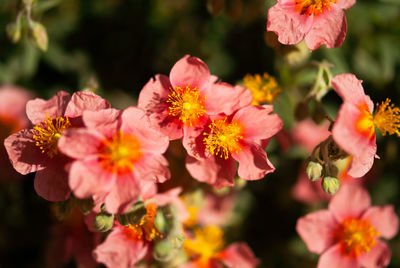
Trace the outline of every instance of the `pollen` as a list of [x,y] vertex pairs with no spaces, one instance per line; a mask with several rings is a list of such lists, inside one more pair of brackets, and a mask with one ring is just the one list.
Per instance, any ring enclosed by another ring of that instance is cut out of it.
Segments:
[[196,263],[201,267],[208,267],[209,260],[212,258],[222,249],[224,245],[223,232],[219,227],[213,226],[208,226],[202,229],[195,229],[193,239],[186,239],[183,244],[183,247],[187,254],[196,258],[197,259]]
[[104,139],[101,143],[98,148],[99,160],[106,171],[122,175],[133,171],[134,164],[143,156],[139,140],[135,137],[129,134],[125,134],[120,131],[117,134],[108,139]]
[[400,137],[400,109],[394,106],[394,104],[390,104],[391,100],[387,98],[386,101],[376,105],[376,111],[373,120],[374,124],[384,136],[387,134],[391,135],[395,134]]
[[133,239],[142,241],[144,240],[150,242],[156,239],[162,238],[162,235],[156,230],[154,222],[155,222],[155,218],[157,211],[157,206],[152,203],[146,206],[146,214],[140,222],[134,225],[130,225],[125,228],[125,234],[129,239]]
[[227,116],[223,119],[217,120],[213,120],[211,124],[209,125],[210,129],[210,133],[204,133],[205,136],[203,140],[207,149],[205,150],[214,155],[220,156],[222,158],[228,159],[231,153],[237,153],[242,150],[241,142],[243,138],[244,127],[238,122],[234,121],[230,123],[227,122]]
[[336,231],[334,235],[340,245],[341,253],[346,256],[355,258],[365,253],[370,251],[372,247],[376,245],[377,239],[380,235],[378,231],[371,225],[368,220],[364,220],[353,218],[348,218],[342,222]]
[[197,124],[199,120],[206,112],[204,104],[206,97],[202,97],[197,87],[191,88],[189,84],[185,88],[175,87],[171,90],[172,92],[168,97],[167,102],[170,106],[169,107],[169,115],[177,118],[184,124],[188,126],[193,126]]
[[319,15],[327,10],[330,11],[333,4],[337,3],[337,0],[295,0],[295,10],[301,14],[302,15],[310,15],[308,16],[315,15]]
[[271,103],[278,97],[281,90],[276,82],[275,78],[266,73],[264,73],[262,77],[260,74],[253,75],[247,74],[243,79],[244,86],[250,90],[253,96],[252,105],[259,105],[265,103]]
[[58,154],[58,150],[57,143],[64,129],[68,128],[72,125],[67,117],[58,117],[54,120],[46,114],[46,120],[40,123],[33,127],[34,131],[33,139],[36,141],[34,145],[38,146],[43,154],[45,153],[51,158]]

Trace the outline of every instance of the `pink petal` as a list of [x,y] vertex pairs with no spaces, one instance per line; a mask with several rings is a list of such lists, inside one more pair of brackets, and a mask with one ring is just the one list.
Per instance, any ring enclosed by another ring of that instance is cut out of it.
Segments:
[[206,97],[205,102],[205,109],[207,112],[207,114],[213,115],[223,113],[227,115],[231,114],[235,111],[246,106],[250,105],[252,100],[252,93],[247,88],[239,86],[233,86],[226,83],[218,83],[211,85],[206,89],[204,93]]
[[235,160],[239,162],[238,173],[239,177],[246,180],[257,180],[262,179],[265,175],[274,171],[275,169],[268,159],[266,153],[261,146],[255,145],[246,145],[246,148],[236,154],[232,154],[232,156]]
[[330,132],[328,131],[329,123],[325,123],[322,125],[318,125],[310,119],[306,119],[296,124],[293,129],[292,134],[294,142],[305,147],[310,154],[315,146],[316,146],[330,135]]
[[184,135],[182,141],[182,143],[184,147],[189,155],[198,158],[202,158],[206,157],[205,154],[205,145],[203,139],[204,139],[204,135],[203,134],[205,130],[210,123],[211,122],[208,118],[208,120],[204,119],[199,125],[200,126],[192,127],[184,126]]
[[48,101],[38,98],[28,101],[26,107],[26,113],[29,119],[33,124],[37,124],[46,120],[46,114],[54,119],[60,116],[64,116],[65,111],[68,104],[71,98],[70,94],[64,91],[60,91]]
[[270,114],[270,111],[262,106],[256,106],[252,105],[244,108],[238,111],[233,117],[232,121],[237,121],[244,126],[244,140],[250,141],[267,139],[271,137],[277,133],[282,127],[283,123],[279,116],[275,114]]
[[316,49],[320,46],[324,44],[327,48],[334,48],[340,46],[343,42],[345,38],[347,30],[347,24],[345,15],[342,9],[335,6],[331,6],[330,10],[326,10],[321,14],[317,16],[314,16],[314,20],[311,28],[305,38],[306,43],[308,47],[312,50]]
[[399,219],[394,210],[394,205],[388,205],[380,207],[374,206],[367,209],[367,211],[363,214],[362,219],[368,219],[371,225],[376,228],[380,235],[386,239],[390,239],[394,237],[398,233],[399,225]]
[[155,154],[147,154],[142,157],[142,159],[134,164],[134,170],[135,176],[141,180],[148,180],[154,182],[160,183],[164,182],[169,179],[171,175],[168,166],[168,162],[164,156]]
[[82,115],[83,111],[87,110],[92,111],[97,111],[101,109],[105,109],[111,107],[110,103],[106,100],[92,92],[84,91],[80,91],[73,94],[71,99],[66,108],[65,115],[69,117],[77,117]]
[[300,43],[304,39],[306,35],[310,30],[313,22],[313,16],[303,15],[296,11],[294,5],[294,1],[288,1],[284,2],[280,1],[268,10],[268,14],[267,31],[271,31],[275,32],[278,36],[278,40],[280,43],[288,45]]
[[354,74],[346,73],[348,74],[340,74],[333,77],[331,81],[333,89],[335,90],[338,95],[342,98],[344,102],[352,103],[358,105],[364,103],[366,95],[365,96],[364,90],[362,86],[362,80],[358,80]]
[[339,7],[343,9],[347,9],[351,7],[355,4],[356,0],[338,0],[336,4]]
[[227,160],[215,156],[211,156],[207,158],[198,160],[188,155],[186,159],[186,167],[192,177],[198,181],[207,183],[217,188],[221,188],[227,186],[234,186],[234,177],[236,173],[236,167],[234,162],[232,158],[228,158]]
[[117,133],[120,123],[119,119],[121,114],[121,110],[111,109],[104,109],[97,111],[84,111],[83,116],[83,121],[87,128],[96,130],[102,134],[106,137],[110,137]]
[[98,147],[104,137],[103,137],[95,131],[87,129],[79,128],[76,129],[73,128],[64,130],[58,142],[58,147],[61,152],[66,155],[72,158],[81,159],[85,158],[87,156],[99,153],[98,152]]
[[28,122],[25,111],[27,101],[33,97],[32,93],[20,87],[12,85],[4,85],[0,87],[0,116],[2,115],[8,117],[15,118],[22,123],[23,123],[22,128],[26,127]]
[[122,112],[121,120],[122,118],[121,131],[124,133],[131,134],[139,140],[142,150],[154,154],[161,154],[165,152],[169,144],[169,140],[167,136],[161,133],[152,127],[150,123],[149,119],[146,115],[144,110],[134,107],[130,107]]
[[206,64],[200,59],[196,57],[190,57],[190,55],[186,55],[175,64],[172,68],[170,74],[170,82],[173,87],[180,87],[185,88],[188,84],[192,88],[197,87],[200,91],[206,87],[210,80],[210,72]]
[[234,243],[228,247],[218,254],[221,257],[219,258],[223,263],[223,264],[229,268],[254,268],[259,264],[259,260],[255,257],[251,249],[244,243]]
[[353,184],[343,184],[337,194],[335,194],[332,198],[329,204],[329,209],[334,215],[338,222],[341,222],[347,218],[351,217],[354,218],[360,218],[363,213],[367,210],[371,203],[369,194],[365,189],[360,186]]
[[373,144],[365,149],[364,153],[360,155],[354,155],[352,156],[352,160],[347,171],[347,173],[351,176],[355,178],[359,178],[364,176],[372,167],[374,162],[374,160],[376,157],[376,144]]
[[24,175],[26,174],[44,169],[48,165],[46,164],[48,157],[40,151],[39,147],[35,145],[35,140],[34,142],[33,137],[34,129],[24,129],[17,133],[11,135],[5,139],[4,144],[8,154],[10,160],[15,170]]
[[308,179],[304,168],[302,168],[299,173],[297,182],[293,187],[291,192],[294,199],[300,202],[308,204],[317,204],[328,200],[332,197],[324,191],[319,183],[312,182]]
[[308,250],[314,253],[320,254],[333,245],[334,241],[333,235],[338,225],[332,214],[329,210],[321,210],[306,215],[306,216],[300,218],[297,222],[296,229],[302,240],[306,243]]
[[60,163],[53,159],[47,168],[41,170],[37,172],[35,178],[34,183],[34,187],[38,195],[49,201],[56,202],[65,201],[69,196],[71,191],[68,185],[68,176],[67,172],[65,172],[63,167]]
[[174,188],[166,192],[157,194],[150,199],[155,199],[160,206],[164,206],[170,204],[172,204],[175,208],[177,210],[177,214],[180,222],[183,222],[187,220],[190,216],[185,204],[183,202],[181,198],[179,198],[179,194],[183,191],[182,190],[179,186],[179,188]]
[[335,267],[346,268],[355,268],[360,267],[360,266],[356,258],[350,258],[341,254],[339,243],[330,248],[320,256],[318,263],[317,268],[331,268]]
[[371,248],[370,252],[369,252],[362,254],[359,258],[359,262],[362,267],[369,268],[376,268],[385,267],[389,265],[391,257],[391,252],[387,244],[379,240],[378,240],[376,245]]

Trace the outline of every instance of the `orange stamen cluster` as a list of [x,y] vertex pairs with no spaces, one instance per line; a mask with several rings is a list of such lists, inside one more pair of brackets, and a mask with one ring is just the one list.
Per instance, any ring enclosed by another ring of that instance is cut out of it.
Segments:
[[332,6],[332,4],[337,3],[337,0],[295,0],[295,10],[301,14],[302,15],[319,15],[325,11],[326,10],[330,11]]
[[102,165],[105,170],[111,173],[116,173],[122,175],[133,171],[134,164],[143,156],[140,143],[137,138],[129,134],[125,134],[119,131],[117,134],[108,139],[103,140],[100,145],[98,149],[99,159]]
[[253,76],[248,73],[243,79],[244,86],[250,90],[253,96],[252,105],[259,105],[265,103],[272,103],[278,96],[281,91],[274,77],[273,77],[266,73],[264,73],[263,76],[257,74]]
[[387,134],[391,135],[395,134],[400,137],[400,109],[394,106],[394,104],[390,104],[391,99],[386,99],[386,101],[376,105],[376,111],[373,120],[374,125],[378,128],[383,135]]
[[203,140],[205,144],[207,151],[213,155],[218,155],[222,158],[228,159],[231,153],[237,153],[242,150],[241,142],[243,138],[244,127],[238,122],[234,121],[230,123],[227,122],[227,116],[223,119],[217,120],[213,120],[211,124],[209,125],[210,129],[210,133],[204,133],[205,137]]
[[68,128],[72,125],[67,117],[58,117],[54,120],[46,114],[46,121],[40,123],[33,127],[34,131],[33,139],[36,141],[35,145],[39,147],[42,153],[46,153],[51,158],[58,154],[58,150],[57,143],[64,129]]
[[377,230],[372,226],[370,224],[368,220],[364,220],[353,218],[349,218],[344,220],[338,228],[335,233],[335,237],[340,245],[340,248],[343,255],[354,258],[359,256],[362,254],[370,251],[372,247],[376,245],[379,234]]
[[146,214],[140,222],[134,225],[130,225],[125,228],[124,230],[126,235],[128,239],[141,240],[145,240],[149,242],[150,242],[156,239],[162,238],[162,235],[156,230],[154,222],[155,222],[155,218],[157,211],[157,206],[154,204],[150,204],[146,206]]
[[175,87],[171,90],[172,92],[168,97],[167,101],[170,105],[169,110],[169,115],[174,117],[178,117],[181,122],[187,126],[191,126],[196,125],[199,120],[206,112],[204,105],[204,101],[207,97],[200,97],[200,91],[196,88],[198,87],[192,88],[188,84],[185,88]]

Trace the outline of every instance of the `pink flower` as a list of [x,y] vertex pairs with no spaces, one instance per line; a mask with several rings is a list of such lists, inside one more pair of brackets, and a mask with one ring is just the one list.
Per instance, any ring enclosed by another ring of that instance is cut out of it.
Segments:
[[278,36],[278,39],[282,44],[291,45],[300,43],[304,38],[308,47],[313,51],[323,44],[328,48],[332,48],[340,46],[343,42],[345,38],[347,30],[347,24],[345,15],[342,9],[349,9],[355,2],[355,0],[278,0],[276,5],[270,8],[268,12],[268,17],[267,30],[275,32]]
[[0,87],[0,161],[0,169],[1,171],[0,180],[14,181],[22,176],[15,171],[9,161],[7,153],[3,144],[6,137],[24,128],[28,127],[29,121],[25,113],[26,102],[32,98],[32,94],[25,90],[25,89],[10,85]]
[[244,243],[234,243],[224,249],[224,244],[223,233],[221,229],[215,226],[208,226],[202,229],[195,229],[193,238],[188,238],[184,241],[183,248],[192,261],[181,266],[183,268],[212,268],[216,267],[241,268],[252,268],[257,266],[259,262],[255,257],[250,248]]
[[206,182],[216,187],[233,186],[236,172],[235,160],[239,162],[238,175],[245,180],[256,180],[260,179],[265,175],[274,171],[274,166],[270,163],[264,150],[267,144],[267,140],[275,134],[281,129],[283,124],[278,115],[274,114],[270,114],[273,108],[269,105],[263,106],[248,106],[237,111],[234,115],[220,119],[213,120],[203,134],[195,138],[191,137],[187,142],[189,148],[188,152],[190,156],[187,157],[186,166],[190,174],[196,179],[202,182]]
[[96,110],[109,107],[109,103],[105,100],[91,92],[80,92],[74,93],[72,97],[66,92],[60,91],[53,97],[47,101],[38,98],[27,102],[26,109],[26,113],[29,119],[35,126],[30,129],[24,129],[19,132],[8,137],[4,143],[11,162],[14,168],[20,173],[25,175],[32,172],[37,172],[35,177],[34,186],[37,193],[44,198],[50,201],[61,201],[65,200],[69,197],[70,191],[67,182],[67,168],[68,158],[64,155],[59,153],[57,146],[58,141],[63,131],[68,128],[82,125],[81,118],[83,110]]
[[348,174],[354,177],[360,177],[367,173],[372,167],[377,150],[376,141],[375,127],[380,130],[383,135],[388,134],[396,134],[400,137],[400,109],[391,105],[389,99],[377,106],[377,110],[373,116],[373,104],[368,95],[365,95],[361,82],[352,74],[343,74],[335,76],[332,80],[333,89],[342,97],[343,102],[332,130],[333,139],[342,149],[352,157],[352,161],[348,170]]
[[331,267],[351,268],[358,267],[383,267],[389,265],[391,253],[387,244],[378,238],[382,237],[386,239],[391,239],[397,234],[399,221],[392,205],[388,205],[380,207],[370,207],[370,198],[367,191],[357,185],[347,184],[342,186],[338,193],[331,199],[328,210],[323,210],[311,213],[299,219],[297,223],[296,229],[310,251],[317,254],[321,254],[318,264],[318,268]]
[[79,198],[87,198],[92,197],[96,200],[104,201],[107,211],[111,213],[122,212],[129,207],[153,184],[157,182],[163,182],[170,177],[167,160],[162,156],[169,144],[168,137],[163,135],[152,127],[148,118],[143,110],[131,106],[122,112],[114,109],[107,109],[94,112],[88,111],[83,113],[83,120],[87,128],[71,129],[64,132],[59,142],[59,150],[75,160],[71,166],[69,177],[69,185],[74,194]]
[[225,83],[217,82],[217,77],[211,75],[207,66],[203,61],[198,58],[186,55],[175,64],[171,70],[169,77],[162,75],[157,75],[146,84],[139,95],[138,106],[144,109],[149,116],[152,123],[160,128],[158,129],[168,136],[170,140],[178,139],[191,135],[198,135],[206,124],[210,115],[214,115],[222,113],[229,114],[240,108],[250,104],[252,100],[251,92],[246,88],[238,86],[232,86]]

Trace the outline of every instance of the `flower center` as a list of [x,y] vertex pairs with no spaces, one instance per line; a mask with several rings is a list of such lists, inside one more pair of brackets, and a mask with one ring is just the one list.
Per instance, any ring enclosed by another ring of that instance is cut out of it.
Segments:
[[373,116],[370,111],[369,108],[366,103],[364,103],[358,106],[358,110],[360,111],[360,114],[357,119],[355,127],[358,132],[372,140],[375,136],[375,132]]
[[46,114],[46,121],[40,123],[33,127],[34,131],[33,139],[36,141],[35,145],[40,148],[42,153],[46,153],[51,158],[58,154],[58,150],[57,143],[64,129],[68,128],[72,125],[67,117],[58,117],[54,120]]
[[116,135],[112,136],[110,139],[106,139],[102,141],[98,149],[99,159],[102,164],[103,168],[109,172],[113,173],[117,173],[121,175],[132,172],[134,163],[138,161],[142,156],[141,147],[139,142],[137,138],[131,135],[123,133],[119,131]]
[[146,214],[140,222],[134,225],[130,225],[128,226],[124,229],[125,233],[128,239],[142,240],[144,239],[149,242],[159,238],[162,238],[162,236],[156,229],[154,224],[155,218],[157,211],[157,206],[154,204],[148,204],[146,207]]
[[200,118],[204,115],[206,111],[204,107],[204,101],[207,97],[200,97],[200,93],[197,87],[191,89],[189,84],[184,88],[178,87],[174,87],[171,94],[168,97],[167,101],[170,105],[169,110],[169,115],[176,117],[185,125],[190,126],[196,125]]
[[352,218],[348,218],[342,222],[336,231],[335,235],[339,242],[342,253],[347,256],[352,257],[357,257],[366,252],[370,251],[371,247],[375,246],[377,242],[376,240],[379,236],[378,231],[372,226],[370,224],[368,220],[363,220]]
[[281,90],[278,85],[274,77],[271,76],[266,73],[264,73],[262,77],[258,74],[253,76],[248,74],[243,78],[244,86],[250,90],[253,96],[252,105],[259,105],[266,102],[271,103],[277,98]]
[[194,231],[195,239],[186,239],[183,244],[184,249],[188,255],[198,258],[196,262],[201,267],[208,267],[207,265],[211,259],[224,247],[223,233],[221,229],[215,226],[208,226],[202,229],[197,229]]
[[242,150],[240,142],[243,138],[242,134],[244,130],[242,125],[238,122],[234,121],[230,123],[227,123],[227,116],[223,119],[217,120],[213,120],[209,126],[211,130],[210,133],[204,133],[205,137],[203,140],[206,146],[206,150],[212,154],[218,155],[222,158],[228,159],[230,153],[237,153]]
[[332,3],[337,3],[337,0],[295,0],[295,10],[299,12],[302,15],[319,15],[325,11],[326,9],[331,10]]
[[397,134],[400,138],[400,109],[394,106],[394,104],[390,104],[391,99],[386,99],[386,101],[376,105],[376,111],[373,120],[374,125],[378,128],[382,135],[386,135],[387,133],[390,135]]

